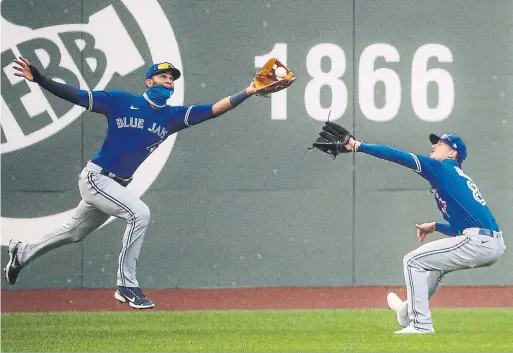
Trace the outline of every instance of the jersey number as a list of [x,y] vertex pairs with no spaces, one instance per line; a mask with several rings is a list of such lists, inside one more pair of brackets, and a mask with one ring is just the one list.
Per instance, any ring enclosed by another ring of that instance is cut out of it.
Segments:
[[470,180],[467,180],[467,185],[472,192],[475,200],[484,206],[485,204],[486,206],[486,202],[483,197],[479,189],[475,183]]
[[467,179],[467,184],[468,188],[472,191],[473,197],[479,203],[484,206],[486,205],[486,202],[483,197],[479,189],[475,183],[471,180],[469,176],[464,173],[459,167],[455,167],[456,170],[458,174],[466,179]]

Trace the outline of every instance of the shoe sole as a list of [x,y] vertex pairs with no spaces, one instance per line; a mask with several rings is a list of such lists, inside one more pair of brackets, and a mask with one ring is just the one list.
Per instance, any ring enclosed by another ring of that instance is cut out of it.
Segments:
[[422,331],[416,330],[418,331],[401,332],[399,332],[403,330],[399,330],[399,331],[394,332],[394,334],[403,335],[416,335],[421,334],[419,335],[428,334],[435,334],[435,332],[433,331]]
[[136,305],[129,301],[116,290],[115,295],[114,294],[115,299],[122,303],[128,303],[129,306],[135,309],[153,309],[155,306],[155,304],[143,305]]
[[14,255],[15,257],[17,253],[17,249],[18,245],[20,242],[16,242],[18,243],[13,247],[13,248],[11,252],[8,247],[8,250],[9,260],[4,269],[5,277],[6,281],[11,285],[14,285],[16,282],[17,278],[12,281],[10,280],[9,275],[9,270],[14,260]]

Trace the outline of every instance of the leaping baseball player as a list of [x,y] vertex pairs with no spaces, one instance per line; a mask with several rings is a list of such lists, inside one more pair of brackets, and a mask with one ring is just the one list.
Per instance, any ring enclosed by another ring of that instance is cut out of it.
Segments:
[[136,309],[154,308],[155,304],[143,294],[136,277],[136,266],[143,241],[150,219],[150,210],[144,202],[129,190],[125,188],[131,181],[134,173],[141,164],[167,137],[181,130],[219,116],[231,110],[256,93],[254,81],[242,91],[220,100],[216,103],[186,106],[170,106],[165,103],[174,92],[174,82],[180,78],[182,72],[170,63],[165,62],[154,64],[147,70],[145,82],[147,89],[142,95],[135,95],[118,90],[98,91],[85,91],[53,80],[43,75],[24,57],[14,58],[16,75],[36,83],[56,96],[94,112],[106,115],[108,126],[102,147],[83,169],[79,177],[78,185],[82,199],[76,209],[73,217],[35,243],[20,242],[15,239],[10,240],[8,249],[9,259],[4,270],[6,280],[11,285],[15,284],[21,269],[37,258],[49,251],[70,243],[81,241],[99,227],[111,216],[124,219],[127,223],[123,238],[122,248],[118,260],[116,299]]
[[403,259],[404,275],[407,291],[407,300],[403,301],[394,293],[388,293],[387,300],[389,307],[397,313],[397,321],[404,328],[395,332],[397,334],[416,334],[435,333],[429,307],[429,300],[436,292],[444,276],[452,271],[489,266],[493,264],[504,254],[505,248],[503,235],[477,185],[460,167],[467,156],[467,148],[462,139],[456,135],[447,133],[440,136],[434,134],[428,135],[433,148],[428,157],[402,151],[388,146],[363,143],[353,138],[347,129],[333,122],[327,122],[313,146],[324,152],[334,156],[340,153],[361,152],[386,160],[394,162],[413,170],[430,183],[436,203],[446,222],[429,222],[416,225],[418,241],[422,242],[428,234],[438,231],[450,237],[427,243],[407,254]]

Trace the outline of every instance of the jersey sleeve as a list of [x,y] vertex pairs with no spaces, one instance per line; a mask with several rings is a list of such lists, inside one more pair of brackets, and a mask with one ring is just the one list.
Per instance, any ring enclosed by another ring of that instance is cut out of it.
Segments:
[[432,185],[439,184],[439,180],[441,174],[440,172],[443,164],[439,161],[425,156],[410,153],[415,162],[416,166],[415,165],[414,171],[424,178],[429,181]]
[[439,232],[448,236],[454,236],[458,235],[458,231],[452,227],[452,225],[448,223],[444,223],[436,222],[435,225],[435,230]]
[[213,104],[202,104],[200,105],[193,105],[189,106],[185,114],[184,119],[184,124],[188,126],[192,126],[213,118],[213,110],[212,112]]
[[437,175],[436,171],[441,167],[441,162],[428,157],[407,152],[391,147],[383,145],[362,143],[360,146],[359,151],[373,156],[400,164],[413,170],[426,179],[433,185],[436,181]]
[[80,93],[80,100],[86,102],[85,106],[87,110],[107,115],[112,108],[112,106],[125,96],[127,95],[127,93],[115,90],[97,91],[86,91],[82,90]]
[[200,104],[202,105],[180,106],[176,106],[170,107],[170,113],[173,117],[169,120],[173,127],[170,127],[170,131],[173,133],[191,126],[196,125],[200,123],[215,117],[214,116],[212,110],[213,104]]

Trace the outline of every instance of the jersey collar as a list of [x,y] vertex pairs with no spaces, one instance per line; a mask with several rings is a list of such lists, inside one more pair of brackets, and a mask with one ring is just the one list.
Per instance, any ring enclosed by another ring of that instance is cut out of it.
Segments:
[[457,160],[451,159],[446,159],[442,162],[445,163],[446,163],[456,166],[460,166],[460,164]]

